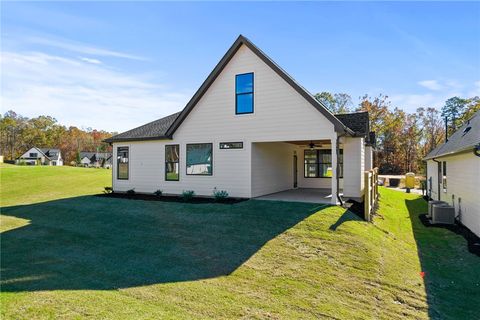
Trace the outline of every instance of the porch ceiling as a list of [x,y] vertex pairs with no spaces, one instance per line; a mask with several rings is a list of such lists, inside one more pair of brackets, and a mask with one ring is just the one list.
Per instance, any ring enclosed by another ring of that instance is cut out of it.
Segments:
[[286,141],[286,143],[288,143],[296,145],[310,145],[308,144],[313,143],[317,146],[324,145],[331,145],[331,141],[329,140],[301,140],[299,141]]

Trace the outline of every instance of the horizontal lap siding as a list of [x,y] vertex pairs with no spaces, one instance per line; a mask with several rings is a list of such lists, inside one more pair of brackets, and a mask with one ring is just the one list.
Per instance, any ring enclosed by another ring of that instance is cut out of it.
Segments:
[[286,190],[293,188],[293,152],[296,148],[292,144],[284,143],[254,143],[252,146],[252,195],[254,197]]
[[[331,139],[334,135],[334,125],[252,52],[247,47],[242,46],[207,91],[176,131],[170,144],[181,143],[180,168],[180,182],[164,182],[164,141],[142,142],[131,142],[131,179],[127,182],[114,182],[115,190],[124,190],[134,187],[141,192],[152,192],[159,188],[169,193],[179,193],[183,190],[193,190],[200,195],[211,195],[214,187],[227,190],[231,196],[250,197],[252,193],[251,146],[252,142],[266,142],[319,139]],[[214,143],[213,176],[186,176],[185,171],[185,147],[186,143]],[[235,115],[235,75],[254,71],[254,114]],[[218,142],[238,142],[244,142],[243,150],[219,150]],[[293,153],[286,158],[291,161]],[[287,173],[292,174],[291,166]],[[299,160],[299,174],[301,164]]]
[[363,196],[364,182],[364,169],[365,171],[364,163],[365,153],[364,138],[344,138],[344,171],[343,192],[346,197],[350,197],[359,198]]
[[[480,178],[480,158],[475,156],[472,152],[441,158],[437,160],[447,162],[447,193],[441,189],[441,200],[445,201],[455,206],[457,214],[459,209],[458,199],[461,198],[461,219],[462,223],[475,233],[480,236],[480,190],[479,186]],[[452,195],[454,195],[454,199],[452,201]]]
[[[431,198],[435,200],[438,200],[438,164],[432,160],[428,160],[430,161],[427,161],[427,170],[428,178],[427,176],[428,186],[428,190],[429,192],[431,188]],[[431,179],[431,185],[430,182],[430,177]]]
[[[134,188],[136,192],[152,193],[160,188],[164,193],[179,194],[186,190],[193,190],[198,195],[210,196],[215,187],[220,190],[226,190],[231,196],[242,197],[250,197],[249,179],[244,178],[250,174],[249,167],[249,148],[245,145],[243,150],[220,150],[217,140],[213,144],[213,176],[198,176],[186,175],[186,143],[177,141],[152,141],[150,142],[134,142],[127,144],[114,144],[114,152],[116,160],[116,150],[118,146],[129,146],[130,155],[129,164],[129,180],[116,180],[116,161],[114,165],[114,190],[119,191],[125,191]],[[180,144],[180,181],[165,181],[165,160],[164,153],[166,144]],[[206,141],[191,141],[187,143],[204,142]]]

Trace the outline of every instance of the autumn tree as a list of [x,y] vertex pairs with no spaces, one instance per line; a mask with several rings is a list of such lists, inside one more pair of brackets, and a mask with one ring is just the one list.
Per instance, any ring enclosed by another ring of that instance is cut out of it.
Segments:
[[335,114],[347,113],[352,111],[353,102],[349,94],[343,93],[337,93],[333,94],[328,92],[317,93],[314,97],[324,105],[330,111]]

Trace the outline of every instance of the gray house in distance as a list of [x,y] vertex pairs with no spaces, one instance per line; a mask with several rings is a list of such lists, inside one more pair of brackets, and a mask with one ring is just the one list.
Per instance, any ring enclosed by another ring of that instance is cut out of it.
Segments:
[[80,152],[80,162],[83,166],[100,167],[110,168],[112,165],[112,153],[104,152],[87,152],[84,151]]

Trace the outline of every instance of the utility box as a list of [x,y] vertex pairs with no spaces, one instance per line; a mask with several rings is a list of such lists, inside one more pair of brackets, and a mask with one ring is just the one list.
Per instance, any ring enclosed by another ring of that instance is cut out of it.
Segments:
[[433,207],[433,205],[439,205],[448,206],[449,204],[443,201],[432,200],[428,202],[428,212],[427,217],[430,218],[432,217]]
[[410,172],[405,175],[405,186],[407,190],[408,193],[409,189],[413,189],[415,186],[415,174],[411,172]]
[[440,204],[435,204],[433,205],[432,216],[432,223],[435,224],[454,224],[455,222],[455,208],[452,206],[447,205],[447,206]]

